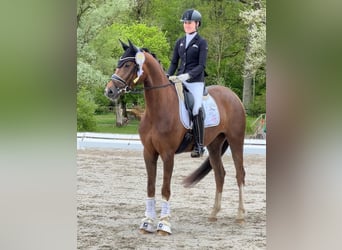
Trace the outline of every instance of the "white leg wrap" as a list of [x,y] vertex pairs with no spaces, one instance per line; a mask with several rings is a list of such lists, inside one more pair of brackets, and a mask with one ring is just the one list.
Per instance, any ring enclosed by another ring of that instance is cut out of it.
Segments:
[[162,201],[161,216],[159,217],[163,218],[166,217],[170,217],[170,202],[167,201],[163,199]]
[[169,202],[164,199],[162,199],[162,206],[161,210],[160,221],[158,222],[157,229],[158,231],[162,231],[172,234],[171,229],[170,216],[171,218],[170,211],[170,202]]
[[150,198],[148,198],[150,197],[146,198],[146,204],[145,217],[141,222],[140,229],[143,229],[144,231],[152,233],[156,231],[154,221],[156,218],[155,206],[156,202],[154,197]]
[[149,218],[154,219],[156,218],[156,214],[155,207],[156,202],[154,197],[150,198],[148,198],[150,197],[146,198],[146,205],[145,216]]

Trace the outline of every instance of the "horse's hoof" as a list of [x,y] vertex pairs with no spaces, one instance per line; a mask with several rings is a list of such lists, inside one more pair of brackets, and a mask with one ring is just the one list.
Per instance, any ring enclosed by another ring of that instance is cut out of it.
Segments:
[[172,234],[171,229],[171,224],[169,220],[170,219],[166,217],[166,218],[161,219],[161,221],[159,221],[157,228],[157,233],[158,235],[162,235],[163,236]]
[[153,219],[149,218],[144,218],[142,221],[142,222],[139,229],[140,229],[140,232],[144,234],[150,233],[154,233],[155,231],[155,227],[153,221]]
[[139,233],[144,234],[152,234],[152,232],[147,231],[143,229],[139,229]]
[[157,231],[157,235],[163,236],[167,236],[172,234],[165,231],[159,230]]
[[208,221],[212,222],[216,222],[217,221],[217,217],[210,217],[209,216]]

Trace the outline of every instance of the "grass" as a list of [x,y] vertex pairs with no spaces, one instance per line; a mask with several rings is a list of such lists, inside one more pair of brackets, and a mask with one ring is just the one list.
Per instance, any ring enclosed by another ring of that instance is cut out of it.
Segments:
[[137,120],[130,120],[128,124],[125,126],[121,127],[117,127],[116,124],[116,118],[114,113],[107,113],[109,114],[105,114],[95,115],[97,126],[95,133],[96,132],[107,133],[128,134],[138,134],[138,129],[139,121]]
[[246,119],[246,129],[245,133],[247,137],[248,136],[254,134],[254,129],[256,129],[252,126],[253,122],[258,118],[254,117],[247,116]]
[[[130,120],[128,124],[126,126],[120,127],[116,127],[116,121],[115,114],[113,113],[107,113],[109,114],[105,114],[95,115],[96,119],[97,127],[95,132],[106,133],[130,134],[138,134],[138,130],[139,122],[138,120]],[[253,122],[258,118],[254,117],[251,117],[247,116],[246,119],[246,136],[251,135],[254,133],[254,129],[252,126]]]

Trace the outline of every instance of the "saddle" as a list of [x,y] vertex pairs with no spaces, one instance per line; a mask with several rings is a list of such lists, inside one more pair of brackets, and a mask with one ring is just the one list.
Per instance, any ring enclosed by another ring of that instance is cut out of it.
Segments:
[[[193,117],[192,112],[194,104],[194,98],[192,94],[184,84],[182,83],[184,97],[184,101],[187,112],[188,110],[190,120],[192,120]],[[204,97],[208,96],[208,92],[206,87],[204,85],[203,92],[203,97]],[[205,119],[205,112],[202,104],[203,115],[203,119]]]
[[[192,115],[192,111],[194,104],[194,98],[192,94],[189,90],[183,83],[182,81],[177,78],[177,76],[173,76],[169,77],[169,79],[175,86],[179,94],[180,100],[184,102],[187,113],[188,111],[190,121],[191,121],[193,117]],[[206,86],[204,86],[203,91],[203,97],[204,99],[209,97],[209,94],[207,89]],[[204,108],[202,108],[203,112],[203,117],[205,120],[205,112]]]
[[[193,143],[192,122],[193,118],[192,111],[194,104],[194,98],[190,91],[186,87],[176,76],[172,76],[168,78],[175,86],[178,95],[180,108],[180,119],[183,125],[187,130],[182,141],[179,146],[175,153],[177,154],[183,152],[189,145]],[[205,127],[216,126],[219,122],[219,116],[216,104],[212,97],[210,96],[208,91],[206,87],[204,87],[203,92],[203,100],[202,107],[204,123]],[[205,119],[208,118],[208,120]]]

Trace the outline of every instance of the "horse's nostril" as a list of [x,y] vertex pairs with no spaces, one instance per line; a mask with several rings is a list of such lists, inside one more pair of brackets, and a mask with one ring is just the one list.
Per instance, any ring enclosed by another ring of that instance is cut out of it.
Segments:
[[112,93],[113,95],[113,91],[110,89],[106,89],[104,94],[107,96],[111,95]]

